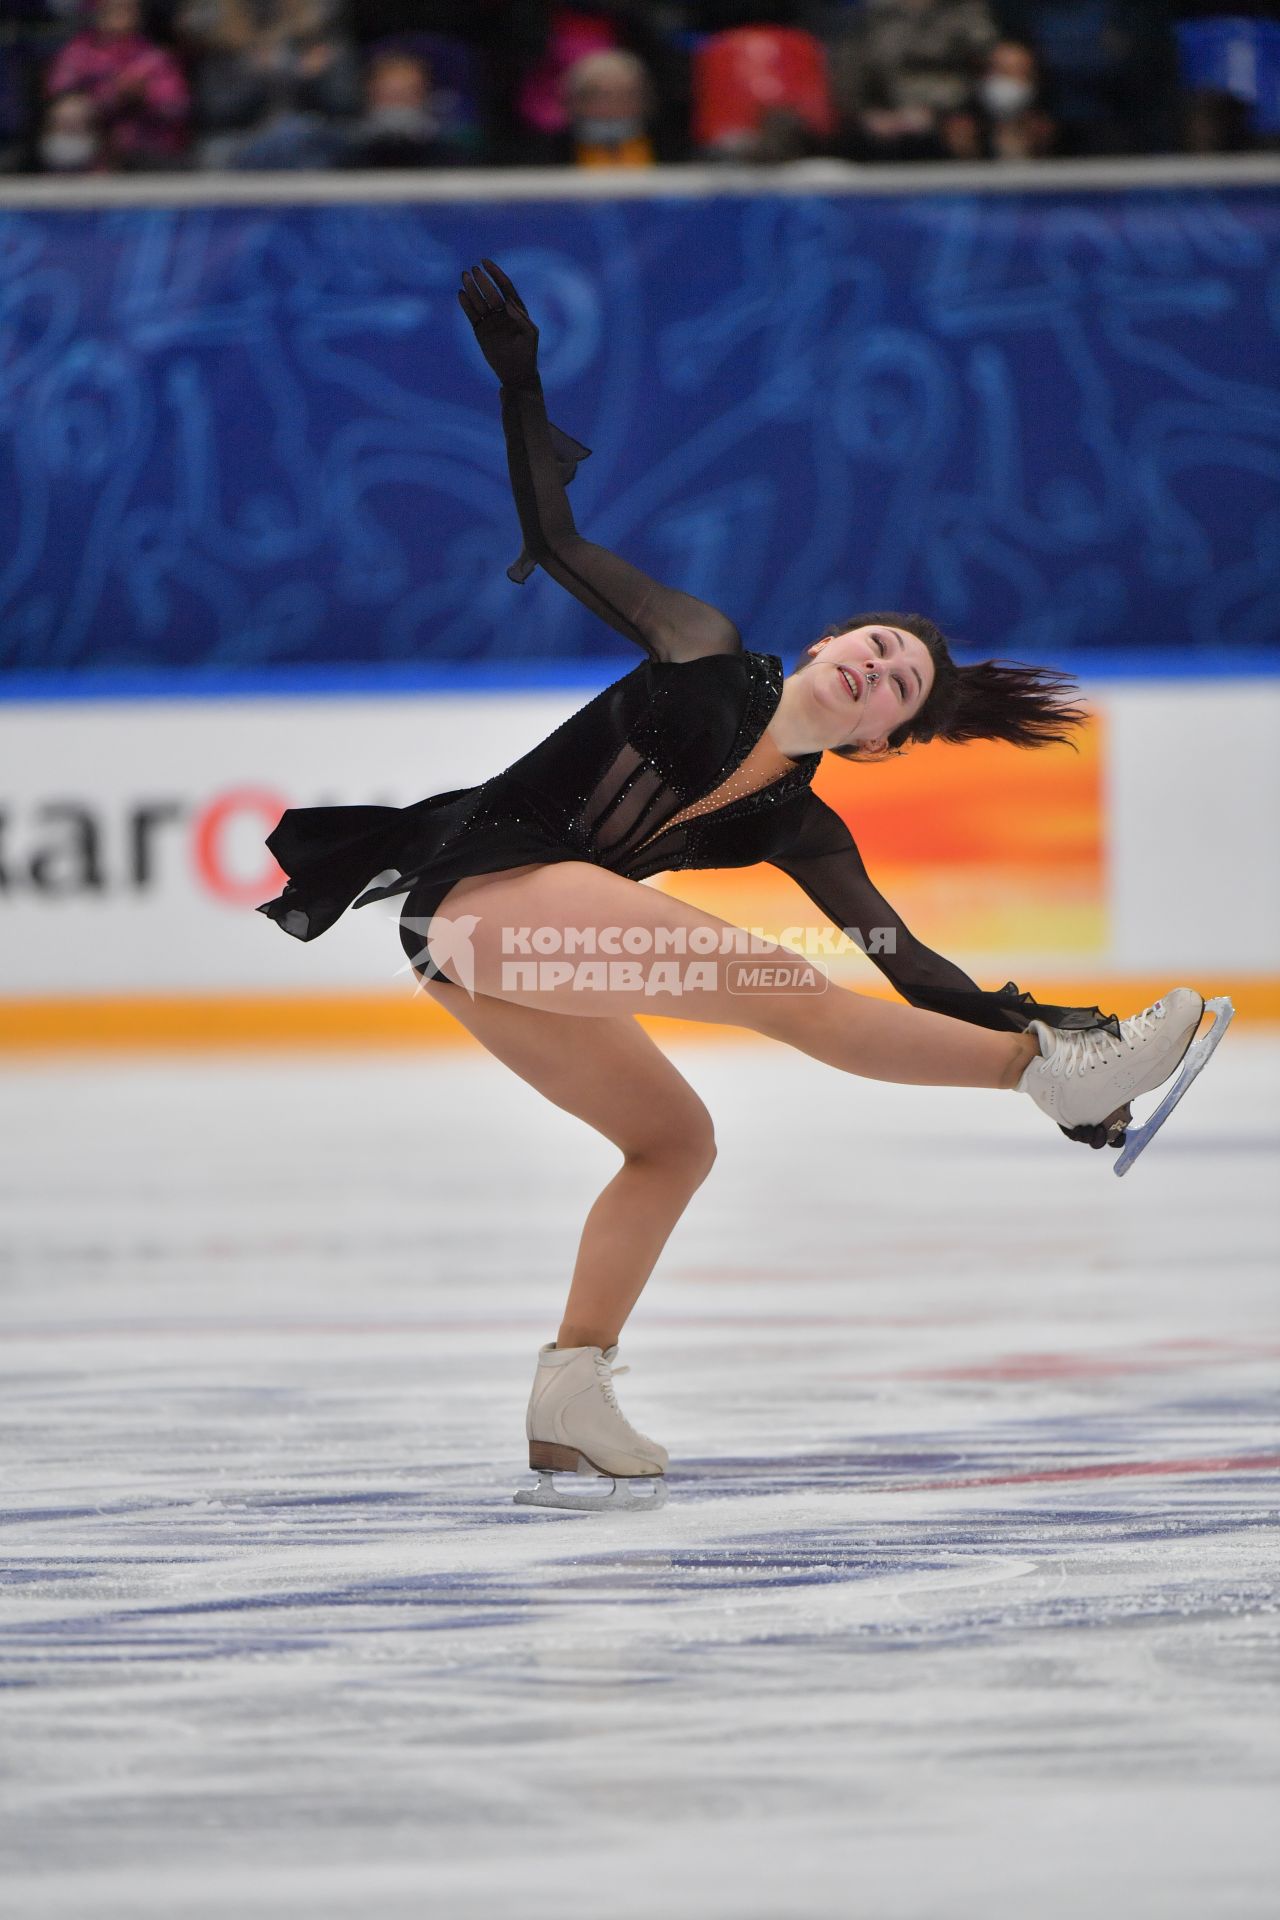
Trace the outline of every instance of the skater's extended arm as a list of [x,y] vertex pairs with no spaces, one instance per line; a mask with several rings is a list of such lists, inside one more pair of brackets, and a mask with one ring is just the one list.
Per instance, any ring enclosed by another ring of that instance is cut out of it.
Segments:
[[565,485],[588,450],[550,424],[536,365],[537,332],[510,280],[489,261],[486,274],[476,270],[464,275],[460,298],[488,362],[502,381],[502,416],[511,481],[526,549],[512,576],[520,580],[535,562],[606,623],[660,661],[682,662],[709,654],[740,652],[742,639],[733,623],[715,607],[655,580],[613,552],[582,537],[577,530]]
[[829,919],[855,940],[908,1003],[994,1029],[1026,1030],[1034,1018],[1056,1027],[1079,1028],[1116,1024],[1094,1008],[1065,1008],[1037,1002],[1011,982],[997,992],[983,991],[963,970],[919,941],[872,882],[847,825],[830,807],[810,792],[800,829],[792,845],[773,862],[799,885]]

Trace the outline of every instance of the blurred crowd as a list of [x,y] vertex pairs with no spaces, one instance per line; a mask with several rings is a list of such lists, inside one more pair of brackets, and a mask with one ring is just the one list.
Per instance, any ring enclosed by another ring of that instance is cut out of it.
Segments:
[[644,167],[662,163],[768,164],[819,156],[864,162],[1230,151],[1280,147],[1280,29],[1272,6],[1177,4],[1175,0],[821,0],[754,5],[728,0],[646,5],[632,0],[141,0],[0,0],[0,172],[64,175],[183,169],[415,169],[502,166]]

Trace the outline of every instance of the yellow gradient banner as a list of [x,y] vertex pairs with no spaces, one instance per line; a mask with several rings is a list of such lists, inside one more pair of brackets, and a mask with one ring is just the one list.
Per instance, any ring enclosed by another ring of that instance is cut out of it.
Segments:
[[[1096,711],[1073,749],[1067,745],[1030,752],[993,741],[960,747],[937,742],[876,764],[854,765],[827,755],[813,789],[846,821],[874,881],[917,936],[949,957],[1041,954],[1052,960],[1099,955],[1107,947],[1104,726]],[[662,876],[661,887],[736,924],[760,928],[774,938],[786,928],[830,925],[793,882],[769,866]],[[829,959],[833,974],[862,969],[866,963],[853,953]]]

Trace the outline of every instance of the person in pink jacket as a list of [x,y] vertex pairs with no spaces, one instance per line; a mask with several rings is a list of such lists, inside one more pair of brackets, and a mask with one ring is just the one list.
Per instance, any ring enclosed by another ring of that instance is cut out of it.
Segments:
[[68,94],[82,94],[91,101],[100,131],[102,160],[109,171],[161,167],[179,160],[186,148],[190,98],[183,72],[172,55],[142,34],[138,0],[92,0],[89,25],[58,52],[45,76],[45,94],[52,101]]

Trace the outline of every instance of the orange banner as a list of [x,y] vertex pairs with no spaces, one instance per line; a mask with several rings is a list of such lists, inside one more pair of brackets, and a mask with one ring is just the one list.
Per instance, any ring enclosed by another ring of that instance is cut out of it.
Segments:
[[[1103,953],[1107,944],[1103,725],[1096,711],[1074,747],[1064,745],[1030,751],[982,741],[961,747],[934,742],[878,764],[857,766],[827,755],[814,782],[814,791],[845,819],[875,882],[919,938],[949,957],[1014,955],[1087,956]],[[786,927],[830,924],[785,875],[764,865],[750,868],[667,875],[658,884],[735,924],[762,928],[774,938]],[[832,973],[864,969],[860,955],[831,961]]]

